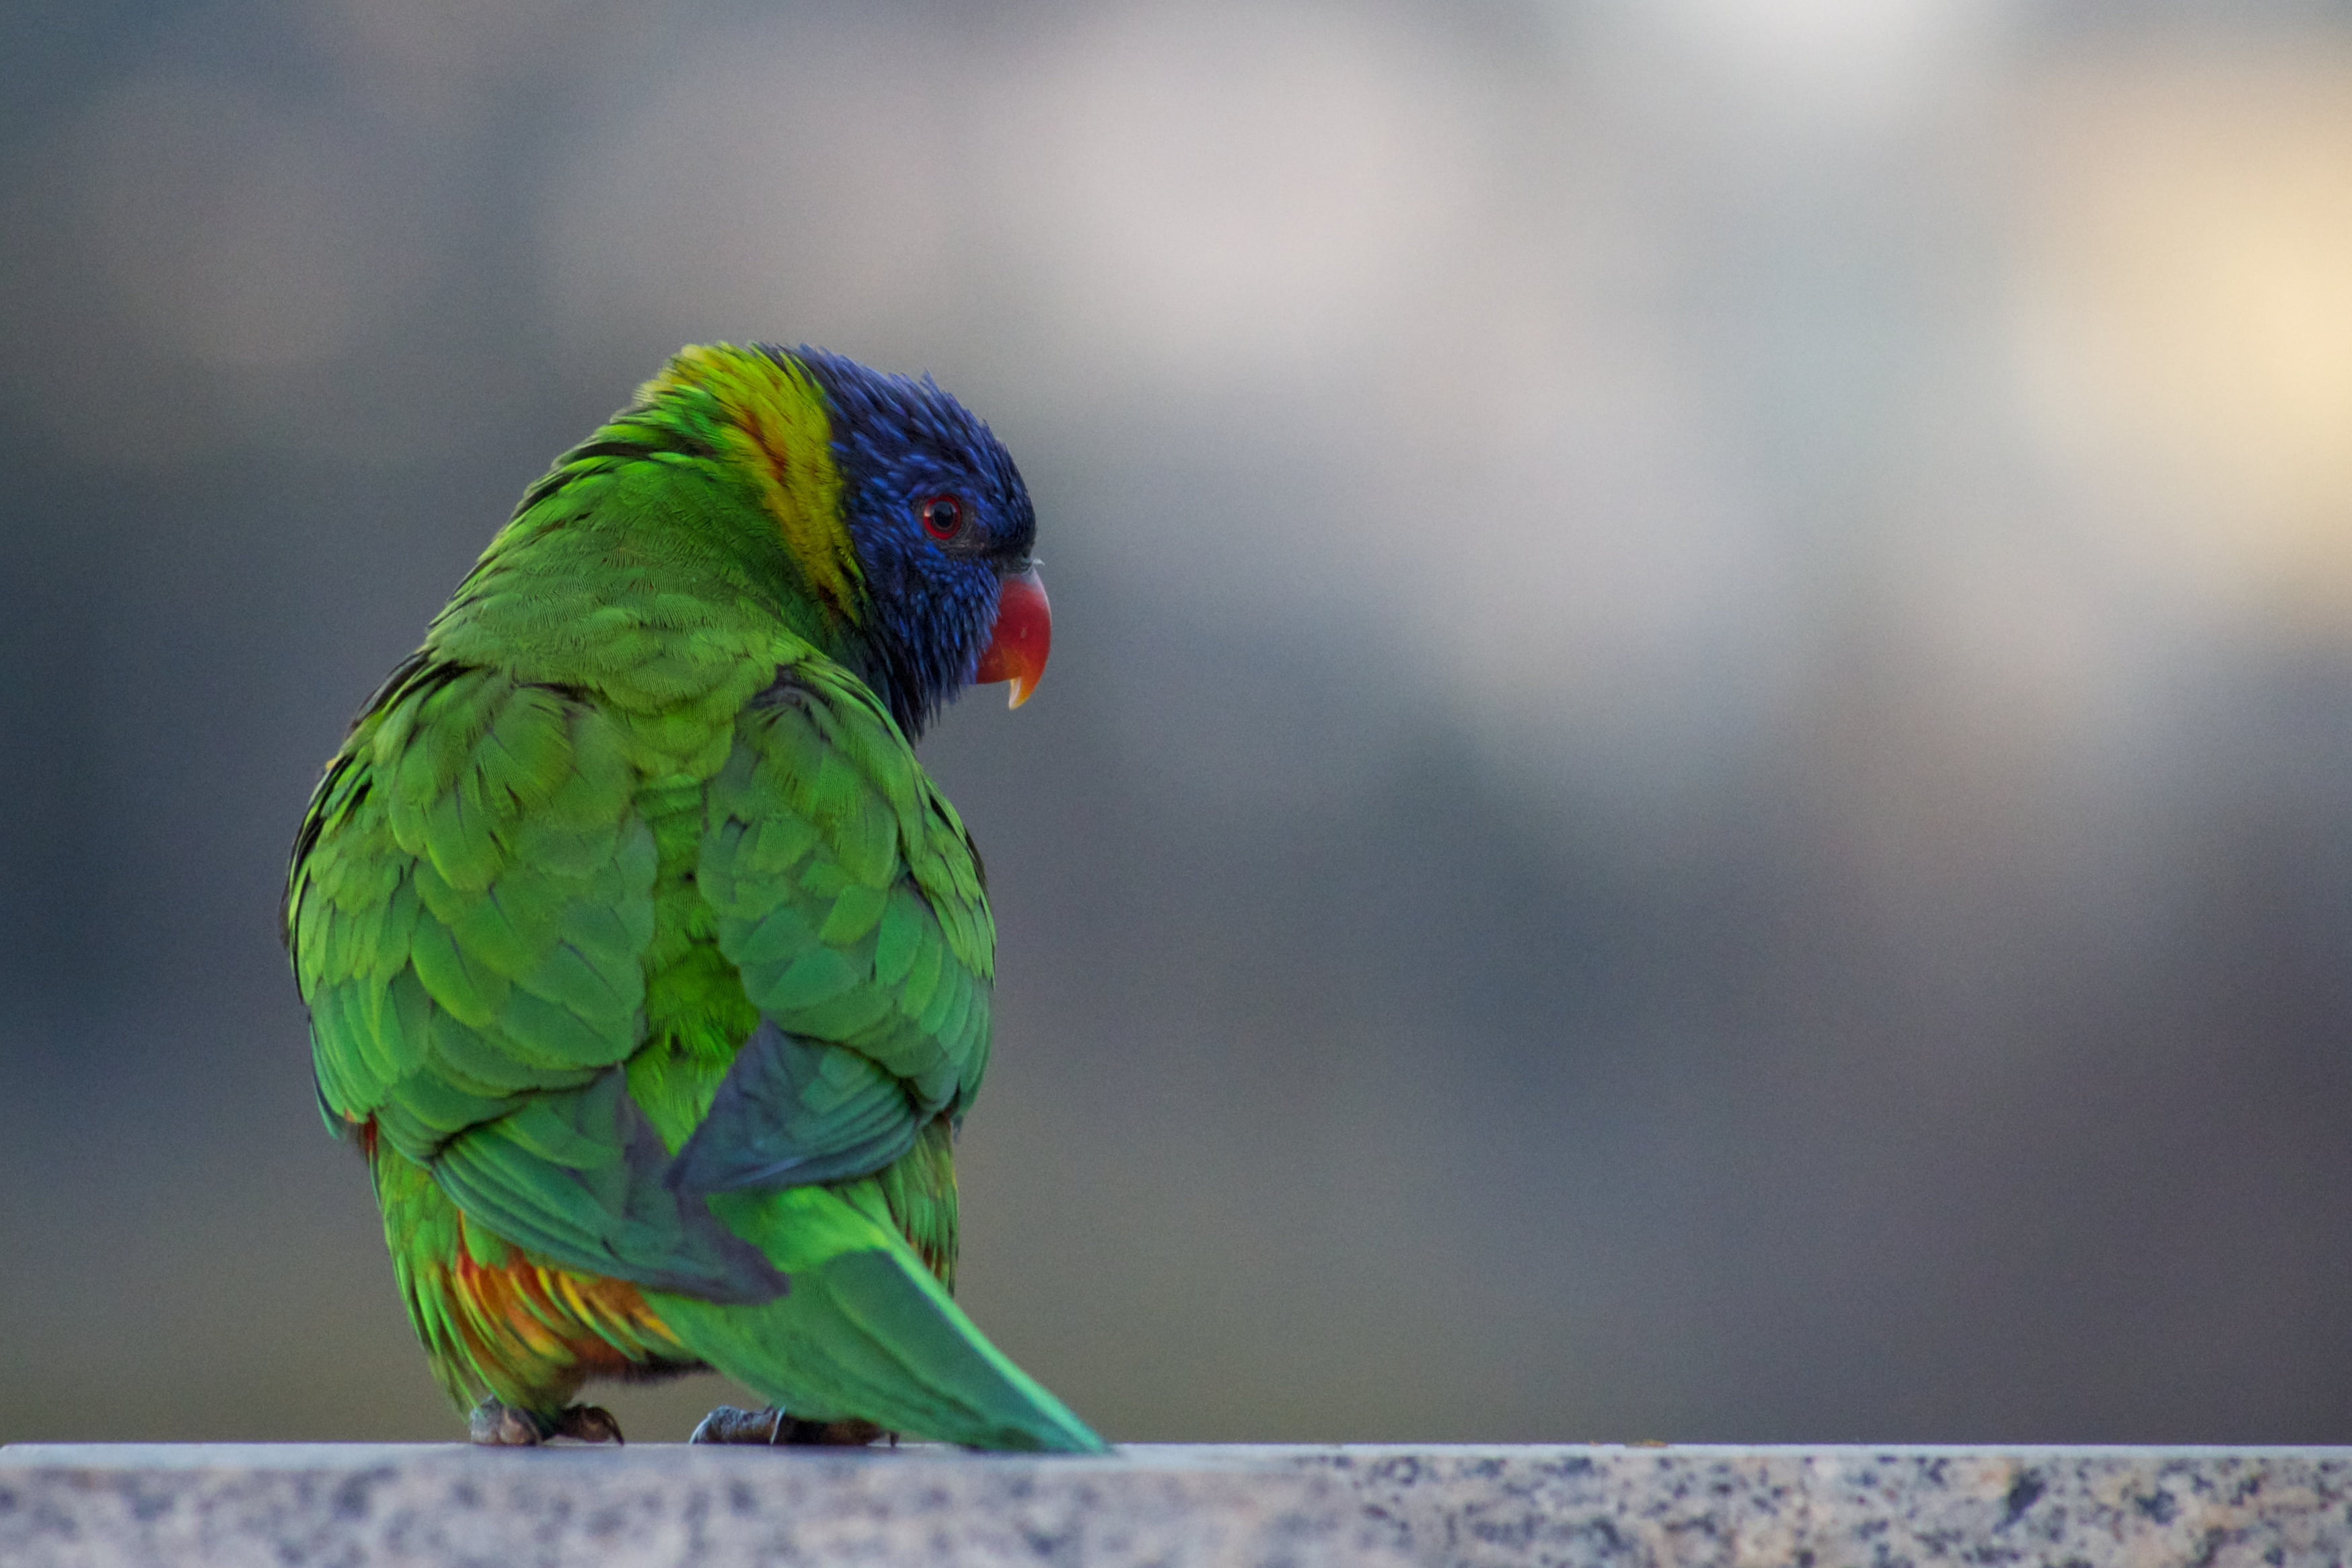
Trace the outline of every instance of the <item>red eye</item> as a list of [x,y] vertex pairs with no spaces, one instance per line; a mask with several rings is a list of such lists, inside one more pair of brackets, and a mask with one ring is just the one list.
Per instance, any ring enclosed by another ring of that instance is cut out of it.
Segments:
[[963,528],[966,514],[963,503],[957,497],[943,495],[927,498],[919,505],[919,515],[926,532],[935,540],[947,541],[954,538]]

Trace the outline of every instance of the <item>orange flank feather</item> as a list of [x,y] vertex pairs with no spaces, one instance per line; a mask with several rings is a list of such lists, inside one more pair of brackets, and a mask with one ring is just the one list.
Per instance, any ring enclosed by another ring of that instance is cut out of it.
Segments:
[[631,1281],[556,1267],[501,1239],[458,1211],[428,1173],[373,1137],[372,1126],[362,1129],[401,1286],[429,1358],[445,1386],[462,1406],[488,1392],[509,1406],[530,1409],[562,1409],[588,1378],[645,1379],[693,1370],[701,1365]]
[[[520,1366],[569,1362],[582,1377],[625,1377],[662,1369],[647,1364],[646,1349],[659,1345],[685,1356],[684,1349],[632,1281],[583,1274],[534,1262],[520,1250],[506,1247],[504,1261],[488,1267],[475,1259],[478,1228],[460,1216],[463,1240],[447,1283],[473,1333],[475,1355],[496,1354]],[[695,1364],[689,1357],[677,1370]]]

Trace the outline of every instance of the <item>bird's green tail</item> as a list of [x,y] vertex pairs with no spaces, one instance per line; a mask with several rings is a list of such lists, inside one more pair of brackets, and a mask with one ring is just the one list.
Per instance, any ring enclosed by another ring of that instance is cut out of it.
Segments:
[[988,1448],[1099,1453],[1108,1446],[1051,1394],[986,1341],[894,1228],[855,1203],[863,1183],[845,1187],[800,1186],[767,1193],[714,1196],[710,1205],[730,1229],[759,1245],[792,1281],[787,1294],[761,1303],[730,1304],[648,1290],[646,1298],[693,1353],[801,1418],[825,1421],[858,1417],[908,1436]]

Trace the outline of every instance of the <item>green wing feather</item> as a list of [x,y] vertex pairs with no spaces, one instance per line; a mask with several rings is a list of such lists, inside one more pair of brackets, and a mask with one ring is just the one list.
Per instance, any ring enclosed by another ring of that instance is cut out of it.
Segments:
[[961,1113],[984,1069],[993,972],[993,934],[976,857],[957,818],[919,768],[895,726],[861,686],[814,664],[788,667],[738,723],[734,751],[712,783],[696,881],[715,913],[718,947],[737,967],[747,998],[779,1032],[844,1048],[901,1083],[923,1113]]
[[768,1299],[786,1288],[776,1270],[695,1201],[667,1186],[668,1155],[616,1070],[639,1045],[656,859],[651,833],[635,813],[624,739],[595,706],[489,671],[420,661],[360,725],[320,788],[290,882],[289,916],[298,977],[311,1008],[314,1064],[323,1103],[341,1119],[366,1123],[492,1230],[562,1265],[735,1301]]

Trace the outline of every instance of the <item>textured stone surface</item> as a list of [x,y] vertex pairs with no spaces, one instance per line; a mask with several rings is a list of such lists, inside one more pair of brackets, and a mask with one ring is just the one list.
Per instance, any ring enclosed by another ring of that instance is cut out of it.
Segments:
[[1538,1564],[2316,1564],[2352,1562],[2352,1449],[2243,1449],[1593,1447],[1129,1447],[1111,1459],[1041,1459],[919,1448],[852,1454],[634,1446],[626,1449],[484,1452],[438,1446],[16,1446],[0,1449],[0,1563],[8,1568],[174,1564],[494,1565],[889,1563],[927,1564],[1424,1564],[1428,1568],[1530,1568]]
[[1361,1511],[1341,1474],[1219,1461],[1213,1454],[1130,1459],[1033,1458],[926,1449],[857,1452],[637,1445],[623,1449],[470,1450],[460,1446],[294,1445],[15,1445],[0,1449],[0,1564],[7,1568],[192,1568],[245,1564],[541,1568],[826,1563],[912,1565],[1244,1565],[1403,1564],[1391,1531]]
[[1766,1448],[1596,1447],[1369,1447],[1227,1451],[1279,1457],[1350,1478],[1359,1495],[1419,1563],[1457,1568],[1581,1564],[1992,1565],[2338,1564],[2352,1561],[2352,1448]]

